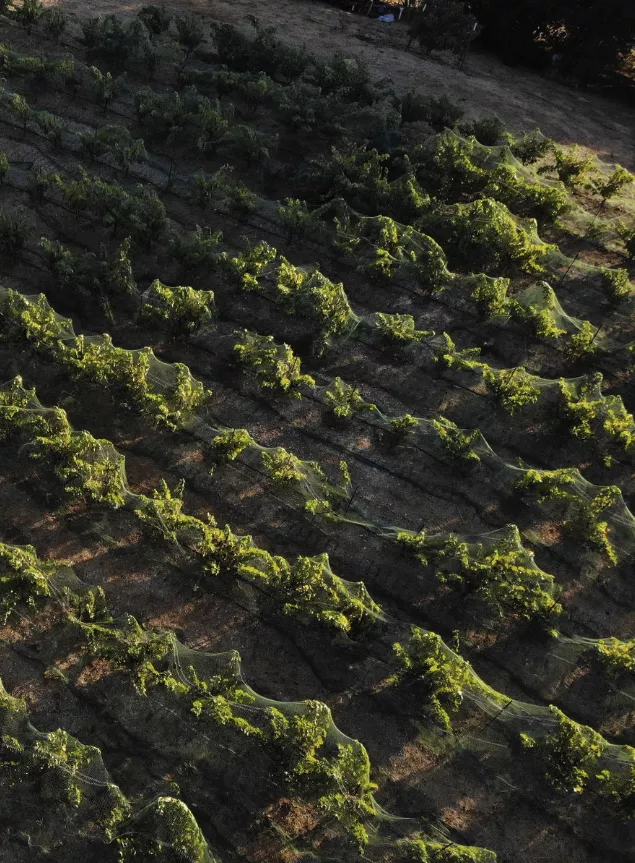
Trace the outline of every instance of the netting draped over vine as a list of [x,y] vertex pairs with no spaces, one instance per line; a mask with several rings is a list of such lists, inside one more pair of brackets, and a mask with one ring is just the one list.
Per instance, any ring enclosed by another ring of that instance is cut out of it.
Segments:
[[[229,783],[237,802],[225,830],[238,829],[244,807],[258,806],[291,783],[295,794],[339,817],[325,820],[314,837],[319,845],[349,829],[358,841],[363,828],[366,853],[371,859],[397,837],[424,842],[430,851],[447,843],[447,833],[433,822],[394,818],[377,805],[372,797],[368,758],[361,744],[338,731],[328,709],[317,702],[287,703],[261,697],[244,681],[237,652],[210,654],[184,647],[172,634],[142,628],[130,615],[113,621],[104,605],[98,608],[83,601],[87,589],[63,566],[59,583],[56,571],[48,571],[55,588],[50,594],[71,614],[81,644],[81,664],[94,658],[109,664],[110,672],[89,685],[95,699],[107,697],[109,716],[169,759],[192,762],[211,781]],[[78,839],[90,835],[105,843],[120,842],[125,850],[189,839],[183,859],[195,863],[213,859],[185,803],[161,796],[132,808],[105,772],[98,749],[83,746],[61,730],[40,736],[26,723],[23,705],[0,692],[0,706],[3,711],[4,753],[10,752],[13,762],[35,758],[40,769],[45,768],[45,784],[35,788],[18,774],[18,799],[33,800],[46,786],[62,802],[64,822]],[[451,675],[446,685],[457,688],[453,711],[475,711],[481,718],[479,728],[447,738],[447,730],[437,740],[437,746],[473,749],[512,750],[521,734],[540,740],[557,733],[562,720],[554,709],[513,700],[485,684],[462,657],[442,643],[438,636],[415,629],[427,643],[434,644],[437,660]],[[635,766],[634,749],[609,744],[600,737],[601,753],[597,766],[621,777]],[[46,819],[31,825],[32,835],[43,841],[52,824]],[[388,620],[390,638],[404,638],[403,624]],[[493,861],[495,856],[474,848],[472,860]],[[312,741],[308,749],[299,744],[298,732]],[[437,692],[443,703],[450,693],[444,689]],[[74,678],[77,672],[66,666],[65,675]],[[61,815],[48,811],[58,824]],[[576,725],[582,735],[592,731]]]
[[0,680],[0,768],[4,777],[0,792],[3,816],[9,825],[3,840],[3,849],[16,861],[32,859],[24,853],[25,847],[45,849],[58,860],[71,862],[79,857],[85,859],[88,848],[91,860],[95,849],[102,848],[100,859],[128,861],[136,858],[134,852],[170,859],[175,854],[186,863],[218,863],[190,810],[184,802],[172,797],[162,796],[149,800],[141,806],[132,804],[110,777],[98,748],[84,744],[62,729],[41,733],[29,722],[25,703],[8,695]]
[[[25,389],[18,378],[1,390],[0,419],[5,436],[20,435],[33,456],[52,466],[53,473],[69,493],[88,495],[90,499],[108,504],[115,509],[124,506],[133,512],[144,527],[175,551],[197,560],[206,577],[214,577],[220,572],[228,572],[260,588],[256,595],[269,594],[283,603],[283,610],[316,616],[324,622],[346,631],[367,617],[373,618],[380,614],[380,609],[370,598],[364,585],[345,581],[333,573],[326,555],[289,561],[258,547],[249,536],[234,534],[228,526],[220,529],[212,515],[205,521],[182,513],[182,489],[170,490],[165,483],[152,497],[132,492],[127,483],[124,458],[109,441],[96,439],[87,433],[73,431],[63,410],[43,407],[33,391]],[[309,462],[302,477],[313,493],[324,493],[326,478]],[[203,439],[213,440],[222,430],[215,431],[205,424],[196,423],[193,427]]]
[[47,352],[76,375],[97,384],[106,384],[121,400],[132,408],[148,414],[155,422],[175,427],[208,397],[208,393],[200,382],[194,379],[187,367],[181,363],[165,363],[158,359],[149,347],[133,350],[115,347],[108,334],[91,336],[75,335],[71,320],[56,313],[50,306],[44,295],[24,296],[15,291],[0,287],[0,318],[4,334],[20,342],[24,340],[33,344],[36,349]]
[[[220,784],[232,789],[233,807],[217,822],[221,832],[241,833],[245,815],[290,790],[319,812],[312,835],[319,846],[350,831],[356,846],[362,844],[370,858],[399,839],[422,842],[431,849],[447,844],[447,831],[433,821],[393,817],[373,800],[369,759],[362,745],[335,727],[329,708],[318,702],[282,702],[260,696],[244,680],[237,651],[210,654],[184,647],[172,634],[142,628],[129,614],[113,620],[105,604],[86,603],[88,588],[79,582],[68,567],[42,564],[29,549],[32,566],[44,569],[51,581],[50,596],[70,618],[78,641],[70,667],[64,655],[51,659],[53,669],[61,662],[59,677],[76,687],[84,663],[99,659],[100,675],[87,684],[92,702],[106,700],[110,719],[170,761],[195,765],[212,791]],[[0,690],[0,715],[3,736],[2,765],[13,771],[12,802],[25,811],[31,840],[43,844],[65,842],[69,851],[86,839],[119,849],[123,861],[136,859],[136,855],[177,849],[186,863],[210,863],[215,859],[185,802],[164,795],[130,804],[108,776],[98,749],[84,745],[60,730],[41,736],[27,723],[24,705]],[[37,805],[39,793],[57,805],[46,810],[46,818],[33,819],[32,807]],[[495,855],[475,848],[471,860],[493,863]],[[38,781],[30,779],[37,764]],[[74,837],[60,835],[60,826]],[[36,620],[34,608],[27,613]]]

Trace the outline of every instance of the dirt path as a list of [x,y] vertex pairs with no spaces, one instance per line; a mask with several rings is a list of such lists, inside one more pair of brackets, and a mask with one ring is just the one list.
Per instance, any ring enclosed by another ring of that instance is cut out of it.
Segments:
[[[462,72],[440,59],[427,60],[405,51],[407,33],[403,24],[387,25],[308,0],[278,0],[276,4],[253,0],[171,0],[167,6],[204,14],[221,21],[242,24],[248,14],[256,14],[265,25],[275,25],[281,38],[297,45],[304,45],[319,56],[336,53],[363,57],[377,78],[389,78],[397,91],[414,87],[437,94],[445,93],[463,106],[468,116],[497,115],[511,130],[528,130],[537,127],[560,143],[579,143],[611,161],[617,161],[635,170],[635,110],[598,95],[572,90],[528,71],[506,67],[490,55],[472,54]],[[135,14],[145,0],[46,0],[45,5],[57,6],[84,15],[102,13]]]

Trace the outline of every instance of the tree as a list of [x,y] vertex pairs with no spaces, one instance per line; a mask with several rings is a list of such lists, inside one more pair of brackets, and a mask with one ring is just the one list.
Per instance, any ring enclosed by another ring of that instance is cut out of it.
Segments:
[[26,29],[28,34],[30,34],[34,25],[37,23],[43,11],[43,5],[41,0],[23,0],[22,5],[15,8],[15,14],[18,20]]
[[32,114],[36,124],[44,136],[48,138],[57,149],[61,146],[63,135],[70,129],[61,117],[55,115],[45,111],[39,111]]
[[202,24],[194,15],[175,16],[175,22],[177,29],[179,43],[183,48],[187,56],[190,54],[200,45],[204,38],[204,32]]
[[483,28],[483,41],[489,48],[500,53],[507,62],[547,66],[554,52],[561,55],[561,69],[585,82],[593,81],[605,73],[617,70],[630,51],[635,37],[635,8],[630,0],[520,0],[511,4],[506,0],[472,0],[472,8]]
[[65,13],[59,8],[45,10],[42,15],[43,25],[44,31],[49,38],[54,39],[57,43],[67,26],[68,19]]
[[168,11],[164,5],[159,6],[153,4],[142,7],[138,16],[152,35],[157,36],[169,29],[172,19],[172,13]]
[[428,56],[434,50],[449,50],[457,54],[461,54],[464,48],[476,35],[477,19],[466,8],[466,4],[460,0],[428,0],[421,11],[417,14],[409,28],[409,36],[408,49],[415,40]]

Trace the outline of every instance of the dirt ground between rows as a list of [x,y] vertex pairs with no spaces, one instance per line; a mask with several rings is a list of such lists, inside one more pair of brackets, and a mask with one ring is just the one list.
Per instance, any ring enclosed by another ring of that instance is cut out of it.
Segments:
[[[635,169],[635,110],[599,94],[572,89],[527,70],[505,66],[491,55],[473,52],[461,72],[450,63],[438,58],[428,60],[406,51],[407,33],[405,24],[388,25],[309,0],[279,0],[275,4],[259,0],[171,0],[166,6],[203,14],[217,20],[237,24],[244,23],[247,14],[254,14],[266,25],[276,26],[280,38],[294,45],[305,46],[317,55],[341,54],[362,57],[378,79],[388,78],[397,92],[415,87],[437,95],[445,93],[464,107],[468,116],[496,115],[510,128],[516,131],[538,128],[560,143],[579,143],[607,160],[620,162],[630,169]],[[81,16],[108,13],[133,15],[145,4],[143,0],[45,0],[45,6],[57,6]]]

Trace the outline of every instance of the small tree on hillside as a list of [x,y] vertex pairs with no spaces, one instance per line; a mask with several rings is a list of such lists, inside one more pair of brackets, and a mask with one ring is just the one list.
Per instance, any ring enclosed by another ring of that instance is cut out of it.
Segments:
[[470,12],[466,12],[465,3],[460,0],[428,0],[421,12],[417,13],[409,28],[409,35],[408,50],[415,40],[427,56],[434,50],[449,50],[457,54],[461,55],[471,40],[477,35],[478,29],[477,19]]

